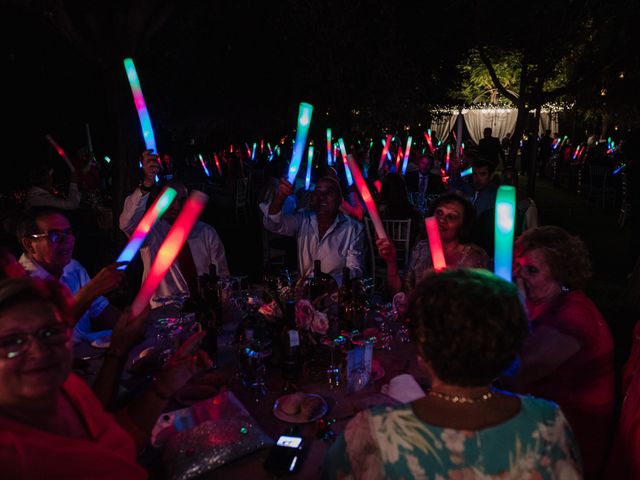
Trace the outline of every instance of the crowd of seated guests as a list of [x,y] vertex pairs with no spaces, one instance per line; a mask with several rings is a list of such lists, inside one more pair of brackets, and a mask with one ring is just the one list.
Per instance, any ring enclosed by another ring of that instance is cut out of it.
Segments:
[[[325,477],[368,478],[510,474],[514,479],[536,474],[542,478],[602,478],[614,433],[614,374],[612,337],[600,312],[582,290],[592,271],[584,243],[557,227],[539,227],[535,203],[518,191],[518,238],[514,247],[514,284],[510,284],[488,273],[493,252],[493,211],[498,184],[517,185],[517,170],[506,167],[498,179],[493,162],[473,157],[471,175],[467,177],[437,175],[432,157],[420,155],[412,173],[405,178],[393,172],[378,178],[374,161],[358,152],[355,159],[370,171],[371,192],[375,178],[383,182],[377,199],[383,219],[411,219],[413,235],[409,264],[399,265],[393,241],[376,239],[375,246],[387,265],[386,289],[389,297],[403,291],[409,299],[406,313],[422,367],[431,379],[431,389],[424,398],[398,408],[376,409],[358,414],[326,456]],[[29,206],[50,205],[26,211],[15,234],[23,251],[18,262],[8,251],[0,251],[3,280],[0,286],[0,465],[10,478],[30,478],[44,474],[98,478],[143,478],[146,474],[135,462],[136,448],[147,443],[150,429],[172,395],[210,360],[197,349],[201,336],[195,336],[141,395],[109,415],[127,354],[139,340],[149,311],[133,319],[129,310],[112,307],[104,296],[119,286],[124,278],[116,262],[101,269],[93,279],[73,256],[76,237],[63,210],[72,204],[49,202],[50,170],[43,171],[29,198]],[[296,201],[294,187],[284,178],[268,183],[260,206],[262,225],[269,231],[296,239],[298,277],[311,275],[314,259],[340,284],[344,266],[355,276],[365,276],[363,206],[355,188],[346,185],[340,171],[324,167],[304,202]],[[214,263],[220,276],[230,274],[224,247],[214,227],[199,221],[159,289],[159,295],[195,294],[198,278]],[[128,237],[159,191],[157,155],[146,150],[141,157],[141,182],[125,200],[118,225]],[[638,467],[628,443],[637,446],[640,428],[629,427],[639,413],[634,362],[625,385],[632,400],[625,401],[616,450],[608,471],[629,472]],[[70,371],[71,343],[95,339],[109,329],[113,339],[92,390]],[[423,219],[409,201],[408,188],[422,195],[440,194],[428,213],[436,218],[448,270],[435,276]],[[145,277],[161,243],[189,194],[186,185],[178,179],[168,184],[178,192],[176,201],[152,231],[141,252]],[[231,183],[245,175],[245,157],[237,152],[222,161]],[[70,185],[68,199],[75,202],[75,191]]]

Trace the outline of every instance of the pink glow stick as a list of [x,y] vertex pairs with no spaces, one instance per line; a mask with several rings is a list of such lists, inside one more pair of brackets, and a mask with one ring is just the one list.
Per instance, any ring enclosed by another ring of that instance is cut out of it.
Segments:
[[438,272],[446,268],[446,263],[436,218],[433,216],[425,218],[426,229],[428,237],[432,260],[434,269]]
[[68,157],[64,151],[57,143],[53,138],[51,135],[48,134],[44,136],[53,147],[56,151],[63,159],[72,173],[75,172],[75,168]]
[[387,135],[384,147],[381,155],[380,162],[378,168],[379,173],[383,170],[392,139],[392,135]]
[[375,229],[377,237],[383,239],[388,239],[387,235],[368,187],[353,156],[349,155],[347,158],[348,164],[358,189],[366,207]]
[[214,152],[214,158],[216,166],[220,176],[222,175],[222,173],[220,163],[218,158],[217,153]]
[[148,274],[132,304],[131,310],[134,317],[140,314],[148,304],[162,280],[177,257],[194,225],[208,201],[208,196],[198,191],[193,191],[190,195],[180,213],[173,224],[159,250]]

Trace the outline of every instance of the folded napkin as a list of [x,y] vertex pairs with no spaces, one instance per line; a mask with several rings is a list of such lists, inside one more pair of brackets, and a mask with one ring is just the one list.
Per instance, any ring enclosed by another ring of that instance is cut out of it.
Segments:
[[388,385],[383,385],[381,391],[385,394],[397,400],[402,403],[408,403],[425,396],[426,394],[424,391],[416,381],[412,375],[404,373],[391,379]]

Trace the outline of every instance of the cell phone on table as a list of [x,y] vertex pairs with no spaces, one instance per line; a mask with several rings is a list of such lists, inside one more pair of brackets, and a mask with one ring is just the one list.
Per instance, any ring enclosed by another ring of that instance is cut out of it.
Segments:
[[271,450],[264,463],[265,470],[272,473],[282,475],[296,473],[301,465],[304,442],[303,438],[299,436],[289,435],[281,435],[278,439],[275,446]]

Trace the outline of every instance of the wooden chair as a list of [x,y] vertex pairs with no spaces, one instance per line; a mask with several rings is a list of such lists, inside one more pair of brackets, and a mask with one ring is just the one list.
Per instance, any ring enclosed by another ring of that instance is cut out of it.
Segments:
[[[400,271],[404,269],[408,263],[410,252],[411,228],[411,219],[404,220],[382,220],[383,225],[390,240],[393,242],[397,252],[398,266]],[[384,293],[386,289],[386,263],[378,254],[377,248],[375,244],[375,230],[371,219],[365,215],[365,228],[368,244],[370,262],[369,266],[370,270],[370,274],[374,282],[374,293]]]

